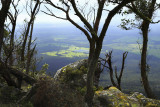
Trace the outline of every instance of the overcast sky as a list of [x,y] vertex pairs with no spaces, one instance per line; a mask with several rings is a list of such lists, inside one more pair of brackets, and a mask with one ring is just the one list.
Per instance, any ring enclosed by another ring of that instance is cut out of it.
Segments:
[[[53,25],[60,26],[67,26],[72,25],[69,22],[55,18],[51,16],[49,16],[40,11],[36,17],[35,25],[36,24],[40,24],[47,25],[47,24],[55,26]],[[117,15],[112,19],[111,24],[111,26],[116,26],[120,24],[122,18],[131,18],[134,16],[132,15],[124,16],[122,17],[121,15]],[[23,9],[23,13],[22,11],[18,17],[18,21],[16,22],[20,25],[23,24],[24,19],[28,18],[28,16],[26,12],[25,13],[25,9]],[[53,7],[46,5],[48,7],[52,10],[55,15],[65,17],[65,16],[62,12],[58,10],[53,8]],[[18,6],[21,11],[25,6],[25,4],[26,0],[21,0],[21,2]],[[96,8],[97,7],[96,2],[97,0],[88,0],[91,1],[89,2],[90,4],[88,5]],[[71,10],[71,16],[76,22],[80,23],[80,21],[78,17],[77,18]],[[101,24],[102,22],[102,25],[104,21],[107,16],[107,12],[104,12],[103,15]],[[78,2],[81,6],[87,1],[89,1],[87,0],[78,0]],[[157,15],[156,13],[156,20],[159,19],[160,21],[160,11]],[[46,11],[45,7],[43,6],[45,5],[41,5],[41,10]],[[113,6],[108,6],[107,9],[111,9],[116,6],[114,5],[115,6],[111,5]],[[55,2],[58,3],[58,0],[52,0],[55,4]],[[61,5],[60,3],[59,5]]]

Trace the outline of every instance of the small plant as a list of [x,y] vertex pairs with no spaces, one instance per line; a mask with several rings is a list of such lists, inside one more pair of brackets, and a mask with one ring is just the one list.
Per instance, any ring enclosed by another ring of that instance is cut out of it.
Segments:
[[80,69],[84,74],[87,74],[87,68],[85,66],[81,66]]
[[77,90],[80,94],[84,96],[86,92],[87,89],[86,86],[85,87],[81,88],[83,87],[78,87]]
[[83,99],[80,94],[75,91],[76,90],[71,89],[68,85],[59,83],[60,82],[54,81],[54,79],[46,77],[43,77],[45,78],[41,78],[38,82],[38,86],[40,87],[37,88],[36,93],[33,97],[33,103],[34,107],[71,107],[72,104],[74,106],[72,107],[76,107],[74,105],[77,103],[81,104]]
[[29,101],[30,102],[26,102],[21,105],[24,107],[34,107],[32,103]]
[[78,69],[72,68],[68,66],[67,67],[62,69],[62,71],[64,74],[61,79],[62,79],[62,81],[66,82],[74,80],[82,77],[83,75],[83,74],[87,73],[87,68],[83,67],[85,66],[80,67],[80,69]]
[[101,86],[100,85],[97,89],[97,91],[103,91],[104,88]]

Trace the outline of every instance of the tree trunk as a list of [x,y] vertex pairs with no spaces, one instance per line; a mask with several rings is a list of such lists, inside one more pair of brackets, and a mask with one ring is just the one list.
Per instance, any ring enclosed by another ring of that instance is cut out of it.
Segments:
[[143,40],[143,44],[141,56],[141,75],[142,81],[145,91],[147,95],[147,97],[151,98],[155,98],[155,97],[150,87],[148,79],[146,67],[147,63],[146,61],[147,55],[147,51],[148,39],[148,35],[149,23],[147,23],[144,21],[142,26]]
[[[21,55],[21,59],[22,63],[24,63],[25,59],[25,49],[28,37],[28,35],[30,30],[31,20],[27,25],[27,30],[25,31],[24,40],[22,46]],[[22,64],[22,65],[23,65],[24,64]]]
[[[6,67],[5,62],[4,64],[1,60],[0,62],[0,73],[4,78],[5,76],[5,80],[7,81],[8,84],[9,82],[8,86],[11,82],[11,85],[15,86],[16,88],[19,87],[20,87],[20,84],[21,80],[20,82],[21,79],[25,81],[27,83],[32,85],[37,82],[36,81],[34,78],[33,78],[18,70],[7,66]],[[18,80],[19,84],[18,82],[18,85],[16,85],[13,83],[13,79],[9,78],[12,77],[9,75],[11,75],[15,76]]]
[[[2,57],[1,54],[2,54],[1,50],[2,52],[2,47],[4,34],[4,28],[2,27],[0,27],[0,61]],[[0,26],[5,26],[1,24],[0,24]]]
[[[93,89],[94,83],[93,85],[94,79],[95,70],[96,70],[99,57],[102,47],[102,42],[96,42],[96,48],[94,49],[94,53],[88,53],[94,55],[90,57],[92,57],[92,58],[89,62],[89,64],[87,76],[87,91],[85,96],[85,100],[87,103],[89,107],[92,107],[93,105],[94,90]],[[94,45],[95,47],[95,44],[91,44]]]
[[4,79],[6,82],[8,86],[15,86],[13,87],[17,88],[17,85],[14,80],[13,80],[8,72],[9,71],[5,71],[5,69],[2,74],[1,74]]
[[10,40],[10,51],[9,56],[10,54],[9,59],[9,65],[12,66],[14,61],[12,60],[14,60],[13,56],[14,44],[14,37],[16,25],[16,19],[12,26],[12,30]]
[[95,41],[92,40],[90,43],[90,47],[88,60],[88,65],[89,65],[91,60],[94,55],[93,56],[95,49]]
[[34,54],[34,49],[36,48],[34,48],[32,53],[32,50],[31,48],[32,36],[34,24],[34,20],[31,25],[31,30],[28,44],[27,56],[27,60],[26,71],[27,75],[29,72],[30,66],[31,64],[32,54],[33,52]]
[[94,78],[94,85],[97,89],[99,85],[100,76],[103,70],[101,68],[101,64],[98,59],[97,67],[95,71]]
[[[24,35],[24,41],[22,45],[21,59],[21,60],[24,64],[25,56],[25,49],[28,37],[29,32],[30,34],[30,29],[31,25],[35,19],[35,17],[39,10],[40,6],[40,1],[38,0],[36,0],[36,3],[33,9],[33,11],[31,8],[30,19],[30,20],[27,24],[27,28]],[[29,5],[32,6],[30,8],[33,6]]]
[[109,67],[110,71],[110,78],[113,86],[117,87],[117,86],[114,80],[113,74],[113,70],[112,66],[111,57],[110,59]]
[[6,19],[9,8],[11,1],[12,0],[4,0],[6,1],[2,0],[4,1],[1,0],[2,7],[0,11],[0,61],[1,59],[1,54],[3,41],[4,33],[4,27],[5,19]]

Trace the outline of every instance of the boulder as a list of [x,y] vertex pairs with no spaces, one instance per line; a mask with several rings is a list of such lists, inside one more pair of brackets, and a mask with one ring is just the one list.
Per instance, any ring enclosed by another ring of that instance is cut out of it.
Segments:
[[64,73],[64,72],[68,66],[69,67],[70,67],[74,69],[80,69],[81,66],[87,67],[87,60],[85,59],[80,60],[78,61],[67,65],[58,70],[57,71],[55,75],[54,74],[54,78],[55,80],[59,80]]
[[122,92],[115,87],[110,87],[109,89],[101,91],[96,91],[95,94],[94,99],[94,103],[95,107],[160,107],[160,101],[158,100],[151,99],[147,98],[142,94],[138,92],[134,92],[134,93],[130,95],[122,93]]
[[81,60],[80,60],[76,62],[75,62],[63,67],[57,71],[54,77],[55,81],[56,81],[67,84],[75,88],[79,87],[83,87],[86,86],[86,82],[87,70],[87,60],[85,59]]

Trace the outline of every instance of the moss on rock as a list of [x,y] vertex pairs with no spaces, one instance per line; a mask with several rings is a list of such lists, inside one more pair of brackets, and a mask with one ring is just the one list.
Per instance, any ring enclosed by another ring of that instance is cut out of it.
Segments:
[[75,89],[80,87],[83,88],[84,88],[84,87],[86,84],[86,80],[83,78],[86,73],[87,75],[87,60],[83,59],[83,60],[78,61],[74,63],[68,65],[58,70],[54,77],[56,81],[70,85],[71,87]]
[[[131,95],[125,94],[123,93],[115,87],[110,87],[108,90],[98,91],[95,92],[94,102],[95,102],[96,107],[105,107],[109,106],[114,107],[160,107],[160,101],[152,99],[146,98],[143,94],[136,92]],[[105,101],[106,103],[103,102]]]

